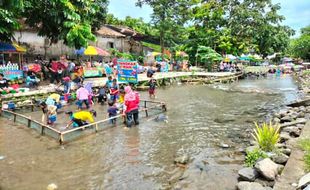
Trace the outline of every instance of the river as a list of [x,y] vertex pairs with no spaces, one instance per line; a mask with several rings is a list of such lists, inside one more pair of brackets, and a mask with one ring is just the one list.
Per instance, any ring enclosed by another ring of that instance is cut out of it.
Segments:
[[[127,131],[120,127],[109,129],[61,146],[53,140],[41,136],[34,131],[11,123],[4,119],[0,118],[0,156],[5,156],[0,162],[0,189],[14,189],[37,190],[45,189],[49,183],[56,183],[59,189],[86,189],[137,190],[168,189],[172,187],[168,180],[174,175],[176,168],[173,162],[176,156],[186,154],[191,155],[187,170],[189,174],[185,188],[190,189],[234,189],[237,181],[237,171],[242,167],[244,156],[238,151],[248,146],[251,139],[250,134],[254,121],[261,121],[267,118],[275,110],[298,97],[296,84],[290,76],[279,78],[270,77],[265,79],[251,80],[241,80],[237,83],[206,86],[175,85],[157,90],[158,99],[167,102],[169,122],[168,123],[142,119],[140,125]],[[230,148],[222,148],[221,144],[227,144]]]

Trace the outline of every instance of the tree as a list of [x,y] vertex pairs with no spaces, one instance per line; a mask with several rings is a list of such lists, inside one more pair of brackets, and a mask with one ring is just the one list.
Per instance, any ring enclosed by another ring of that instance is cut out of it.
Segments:
[[299,38],[291,40],[289,50],[289,54],[294,57],[303,59],[309,61],[310,59],[310,25],[306,27],[301,29],[301,35]]
[[189,0],[138,0],[137,5],[141,7],[144,4],[148,4],[153,8],[152,21],[156,27],[159,31],[161,51],[163,55],[165,46],[173,46],[175,42],[179,36],[180,32],[177,32],[181,29],[188,19],[190,7],[193,1]]
[[15,0],[3,0],[1,1],[0,2],[0,40],[2,41],[9,42],[13,38],[13,34],[15,30],[19,29],[19,24],[17,19],[20,15],[20,12],[22,12],[24,6],[23,1]]
[[0,9],[0,33],[1,40],[11,41],[14,31],[16,30],[21,26],[17,19],[25,19],[25,23],[32,27],[37,29],[39,35],[50,39],[51,43],[55,43],[60,40],[64,40],[64,42],[67,46],[78,48],[87,46],[89,41],[93,41],[96,39],[93,33],[93,31],[97,30],[105,20],[106,15],[106,11],[108,0],[99,0],[95,1],[91,0],[48,0],[43,1],[39,0],[26,0],[22,1],[12,0],[14,1],[5,0]]
[[95,36],[92,32],[100,27],[104,20],[106,15],[106,11],[107,1],[105,0],[94,1],[90,0],[77,1],[63,0],[52,0],[48,1],[28,0],[28,3],[26,4],[24,16],[26,17],[26,22],[29,26],[34,27],[38,29],[38,34],[46,37],[51,40],[52,43],[55,43],[60,40],[64,40],[64,43],[69,46],[77,48],[83,47],[87,47],[89,41],[95,41]]

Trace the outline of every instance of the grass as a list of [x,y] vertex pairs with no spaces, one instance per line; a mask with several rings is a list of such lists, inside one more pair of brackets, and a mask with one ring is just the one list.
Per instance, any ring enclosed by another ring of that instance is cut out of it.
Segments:
[[278,142],[280,137],[279,134],[279,130],[280,128],[278,124],[274,125],[270,122],[269,124],[265,123],[262,124],[262,126],[259,126],[256,122],[255,124],[256,128],[252,134],[252,135],[259,145],[259,146],[263,151],[268,152],[273,151],[275,148],[276,143]]
[[142,42],[142,45],[148,47],[152,49],[156,52],[161,52],[161,48],[160,45],[150,43],[144,42]]
[[245,158],[245,165],[248,167],[253,167],[256,163],[257,160],[261,158],[266,158],[268,157],[264,152],[257,148],[258,149],[256,149],[251,152],[247,152],[247,154]]
[[298,144],[299,144],[300,148],[305,151],[304,156],[305,168],[308,173],[310,170],[310,139],[303,139],[301,140],[300,140]]

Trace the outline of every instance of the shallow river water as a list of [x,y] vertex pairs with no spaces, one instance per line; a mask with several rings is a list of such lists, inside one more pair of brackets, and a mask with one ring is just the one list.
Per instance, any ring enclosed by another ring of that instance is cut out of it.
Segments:
[[[34,131],[18,125],[4,119],[0,118],[0,156],[5,156],[0,161],[0,189],[14,189],[37,190],[45,189],[49,183],[56,183],[59,189],[71,190],[84,189],[138,190],[167,189],[171,187],[170,180],[176,167],[173,163],[175,156],[189,154],[191,159],[187,169],[190,173],[187,189],[233,189],[237,181],[237,172],[242,166],[244,157],[239,152],[240,148],[245,148],[251,139],[250,134],[254,121],[262,121],[276,109],[285,104],[297,98],[297,87],[290,75],[280,78],[272,78],[253,80],[242,80],[233,84],[225,84],[210,86],[195,86],[177,85],[157,90],[158,99],[167,102],[169,122],[158,122],[148,119],[142,119],[140,125],[127,131],[120,127],[112,128],[86,137],[62,146],[53,140],[41,136]],[[227,144],[230,148],[221,148],[221,144]],[[203,170],[200,163],[204,163]]]

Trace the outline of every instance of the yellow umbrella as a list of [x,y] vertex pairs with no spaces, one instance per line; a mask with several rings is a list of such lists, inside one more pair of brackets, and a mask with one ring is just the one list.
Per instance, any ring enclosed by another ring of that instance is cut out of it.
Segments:
[[152,52],[153,57],[154,56],[161,55],[161,53],[157,52]]
[[18,45],[18,44],[15,43],[11,44],[15,47],[17,52],[26,52],[26,49],[23,47]]

